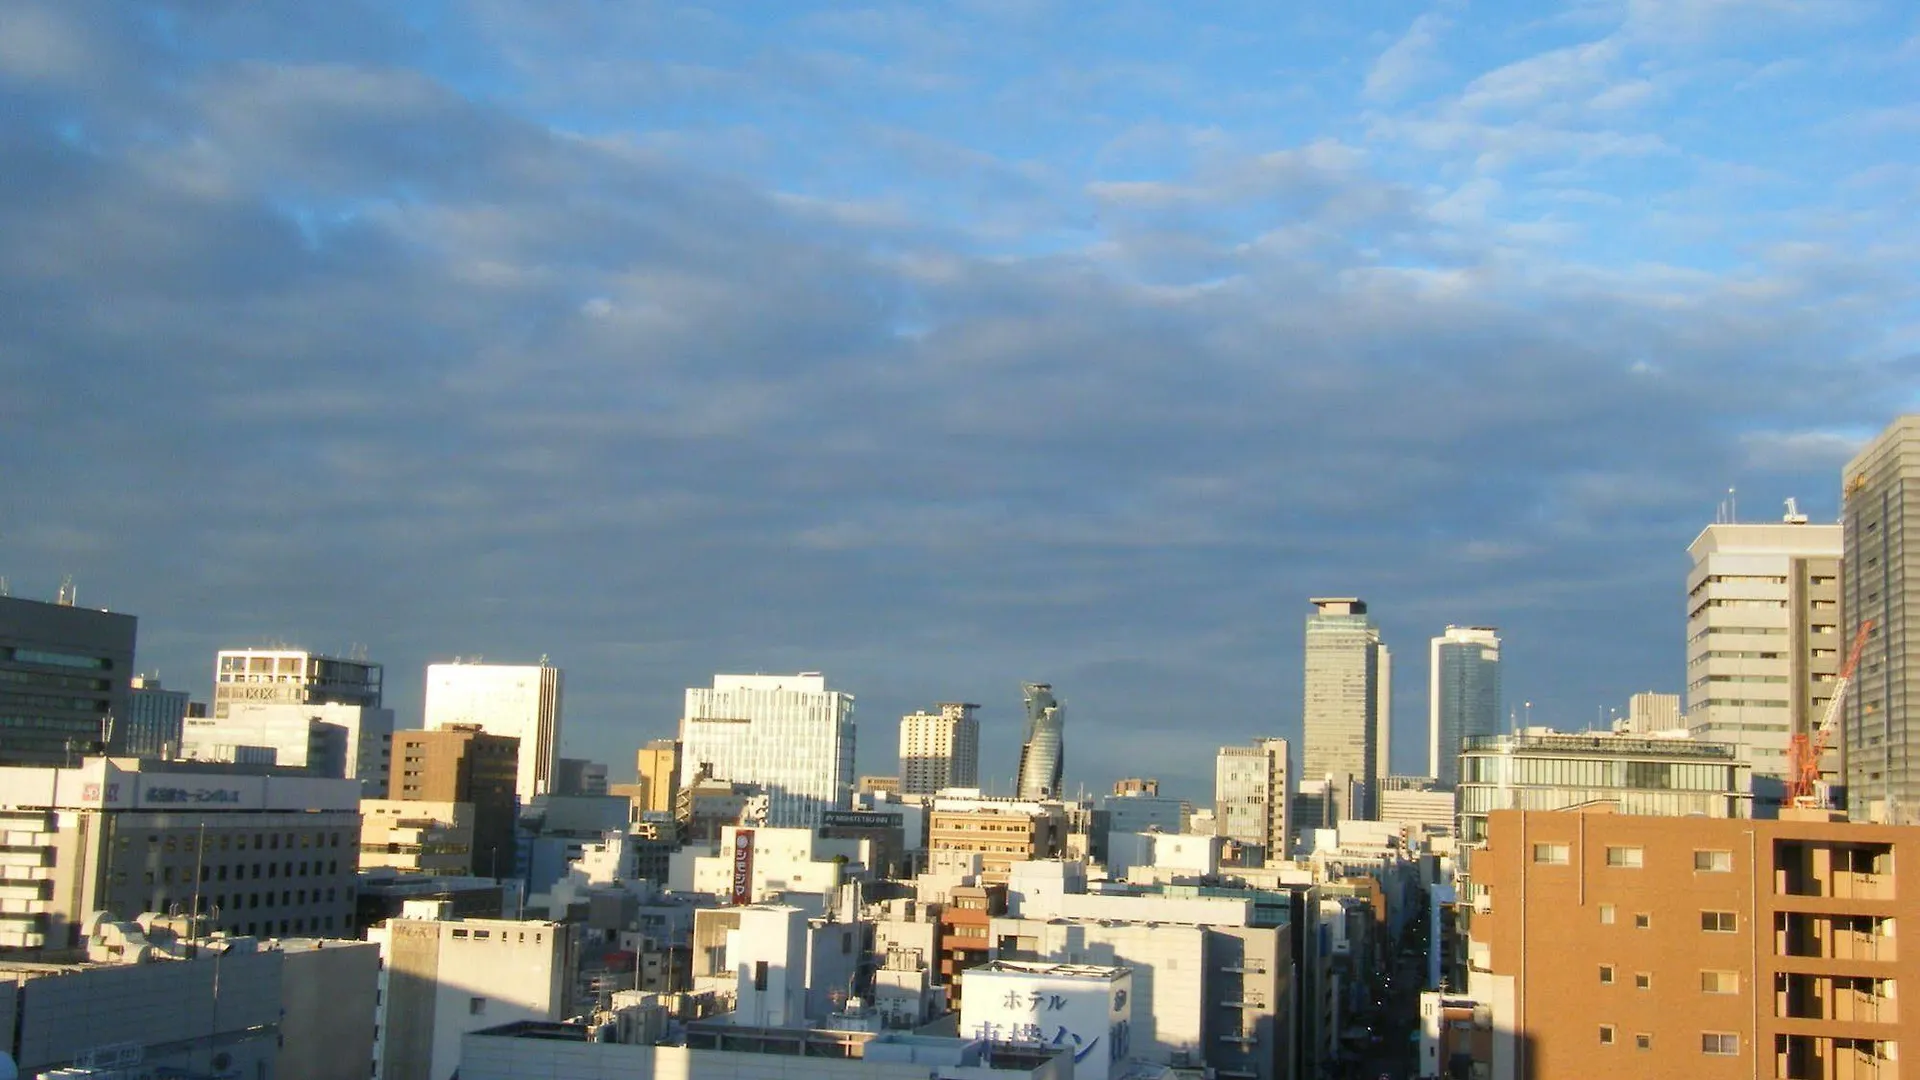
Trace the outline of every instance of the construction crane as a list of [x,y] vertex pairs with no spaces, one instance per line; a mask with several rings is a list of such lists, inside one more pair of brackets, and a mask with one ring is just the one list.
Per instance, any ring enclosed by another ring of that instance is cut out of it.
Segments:
[[1837,678],[1825,712],[1816,730],[1811,733],[1796,733],[1792,738],[1789,767],[1790,777],[1789,806],[1819,808],[1824,802],[1818,794],[1820,779],[1820,762],[1838,726],[1838,721],[1851,681],[1874,622],[1869,619],[1862,622],[1853,641],[1846,661]]

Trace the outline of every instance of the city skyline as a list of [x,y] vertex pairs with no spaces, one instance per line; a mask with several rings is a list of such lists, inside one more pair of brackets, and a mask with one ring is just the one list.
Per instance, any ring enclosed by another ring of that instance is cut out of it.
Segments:
[[[395,674],[386,696],[402,720],[418,712],[419,670],[455,655],[555,659],[569,672],[567,754],[621,764],[640,741],[669,734],[679,690],[719,671],[825,669],[859,692],[869,721],[944,700],[982,701],[983,777],[1010,777],[1017,679],[1038,674],[1072,690],[1076,720],[1102,737],[1073,751],[1069,789],[1164,762],[1170,790],[1204,792],[1208,746],[1296,733],[1300,641],[1287,613],[1312,594],[1365,595],[1400,653],[1392,771],[1420,772],[1422,642],[1448,624],[1501,626],[1509,697],[1540,721],[1577,726],[1646,689],[1680,690],[1680,552],[1736,487],[1742,520],[1771,520],[1790,496],[1818,523],[1835,520],[1844,461],[1914,399],[1911,55],[1920,26],[1906,5],[1727,3],[1297,9],[1222,5],[1201,21],[1144,6],[1086,16],[1039,2],[922,10],[568,8],[498,0],[483,19],[404,5],[131,6],[99,0],[20,0],[0,41],[1,176],[0,411],[9,481],[0,499],[0,572],[18,595],[50,598],[71,574],[81,599],[141,617],[141,665],[198,694],[215,650],[287,636],[344,657],[360,642]],[[860,770],[885,773],[891,748],[869,734]]]

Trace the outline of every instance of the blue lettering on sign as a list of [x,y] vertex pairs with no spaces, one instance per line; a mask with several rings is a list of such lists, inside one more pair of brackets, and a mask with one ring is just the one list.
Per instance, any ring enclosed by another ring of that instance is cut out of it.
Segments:
[[158,787],[144,789],[144,800],[149,803],[164,803],[227,804],[240,802],[239,790],[211,788],[189,789],[174,787]]

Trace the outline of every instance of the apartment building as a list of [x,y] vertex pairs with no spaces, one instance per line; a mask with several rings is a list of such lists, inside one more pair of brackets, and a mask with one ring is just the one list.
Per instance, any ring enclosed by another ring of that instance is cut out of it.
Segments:
[[439,730],[404,730],[395,737],[393,770],[388,789],[389,800],[433,804],[463,803],[470,807],[471,858],[468,872],[497,878],[511,871],[514,862],[518,811],[516,787],[521,770],[518,761],[521,744],[516,737],[492,734],[473,725],[454,725]]
[[929,850],[980,854],[982,882],[1005,883],[1011,866],[1019,862],[1060,857],[1067,849],[1068,822],[1065,807],[1058,803],[1023,800],[1000,800],[981,797],[938,797],[929,816]]
[[1920,828],[1850,823],[1829,812],[1785,810],[1781,820],[1667,818],[1606,813],[1498,811],[1489,816],[1487,846],[1476,858],[1476,878],[1486,891],[1471,927],[1469,995],[1491,1009],[1491,1077],[1538,1080],[1609,1075],[1657,1078],[1773,1077],[1806,1080],[1891,1080],[1899,1075],[1899,1050],[1920,1046],[1920,1011],[1898,1004],[1920,981],[1920,949],[1899,947],[1895,929],[1920,893]]

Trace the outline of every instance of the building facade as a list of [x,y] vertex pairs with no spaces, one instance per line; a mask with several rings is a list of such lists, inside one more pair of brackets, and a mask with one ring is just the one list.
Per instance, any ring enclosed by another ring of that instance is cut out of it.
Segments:
[[470,1032],[522,1020],[558,1021],[573,1014],[572,995],[579,958],[574,925],[539,921],[441,918],[434,902],[408,902],[404,915],[368,930],[367,938],[380,947],[379,1003],[371,1075],[377,1080],[450,1080],[460,1069],[461,1037]]
[[76,607],[70,603],[47,603],[0,595],[0,763],[69,765],[86,755],[98,753],[122,742],[130,692],[137,626],[134,616]]
[[1281,738],[1261,738],[1251,746],[1221,747],[1216,755],[1216,779],[1214,812],[1215,834],[1253,852],[1256,860],[1246,865],[1284,861],[1290,854],[1292,793],[1296,786],[1295,764],[1288,741]]
[[469,875],[472,871],[474,829],[472,804],[456,802],[436,802],[378,799],[361,800],[362,821],[359,837],[359,867],[364,870],[390,869],[415,874]]
[[[1789,750],[1793,734],[1811,732],[1825,714],[1847,647],[1839,625],[1841,526],[1807,524],[1801,514],[1779,524],[1710,524],[1688,547],[1693,562],[1687,579],[1686,726],[1695,738],[1727,745],[1752,766],[1755,778],[1772,778],[1776,794],[1792,778]],[[1839,749],[1836,742],[1826,772],[1837,779]]]
[[437,730],[411,730],[397,733],[394,749],[396,766],[389,782],[389,800],[441,804],[459,803],[471,806],[472,873],[498,879],[513,870],[517,842],[518,805],[516,787],[523,773],[518,762],[518,739],[489,733],[475,726],[459,725]]
[[0,860],[6,883],[0,885],[0,949],[67,948],[76,942],[85,914],[103,910],[122,917],[174,910],[206,914],[214,927],[236,935],[349,933],[354,910],[359,822],[357,785],[351,781],[129,758],[91,758],[72,769],[41,767],[0,768],[0,819],[9,838]]
[[1444,633],[1430,642],[1429,773],[1440,787],[1451,790],[1458,782],[1460,748],[1464,739],[1498,734],[1502,729],[1500,641],[1496,627],[1447,627]]
[[189,692],[165,689],[157,677],[134,676],[130,684],[127,712],[117,734],[118,752],[131,757],[171,757],[180,747],[190,700]]
[[681,748],[678,739],[658,739],[650,741],[636,753],[637,782],[641,789],[638,810],[642,816],[649,815],[672,816],[675,811],[679,780],[679,767]]
[[1648,691],[1630,695],[1625,729],[1628,733],[1643,734],[1674,730],[1685,726],[1682,717],[1680,695]]
[[855,744],[854,695],[827,688],[824,676],[815,672],[795,675],[715,675],[713,688],[688,688],[682,724],[680,774],[683,788],[703,771],[712,778],[758,786],[768,798],[767,825],[816,827],[825,811],[848,809],[852,798]]
[[216,659],[213,716],[224,717],[233,704],[241,702],[280,704],[324,704],[333,703],[379,707],[382,702],[383,666],[361,660],[327,656],[297,649],[237,649],[219,651]]
[[1901,416],[1849,461],[1844,472],[1843,544],[1844,580],[1836,648],[1845,649],[1866,619],[1874,622],[1843,712],[1842,737],[1848,806],[1855,817],[1904,823],[1920,822],[1920,757],[1913,749],[1920,740],[1920,619],[1920,415]]
[[900,756],[899,793],[930,796],[948,787],[978,787],[979,755],[979,724],[974,714],[980,708],[975,703],[939,703],[937,713],[917,712],[903,716],[900,727]]
[[515,789],[522,804],[530,804],[535,795],[552,792],[562,731],[563,673],[543,660],[538,665],[497,665],[473,663],[436,664],[428,666],[424,725],[429,731],[458,726],[474,726],[490,734],[518,739],[518,772]]
[[981,862],[980,880],[985,883],[1004,883],[1013,864],[1030,860],[1059,858],[1067,852],[1068,822],[1066,809],[1061,803],[957,796],[936,798],[928,820],[928,850],[978,854]]
[[1317,610],[1306,622],[1303,725],[1305,746],[1301,775],[1308,782],[1332,778],[1334,792],[1355,792],[1354,804],[1339,806],[1333,817],[1365,818],[1372,815],[1370,790],[1376,790],[1386,773],[1388,719],[1390,715],[1390,657],[1361,599],[1350,597],[1323,597],[1310,600]]
[[1022,683],[1026,722],[1018,770],[1017,797],[1024,799],[1060,798],[1064,764],[1064,705],[1055,698],[1050,683]]
[[1912,1044],[1917,1021],[1897,1004],[1920,974],[1920,954],[1896,948],[1895,928],[1920,881],[1920,829],[1848,823],[1825,813],[1785,810],[1781,820],[1666,818],[1597,813],[1501,811],[1493,815],[1476,871],[1489,893],[1472,929],[1470,996],[1491,1008],[1491,1075],[1495,1080],[1628,1075],[1647,1078],[1788,1077],[1812,1080],[1888,1080],[1899,1075],[1901,1043]]

